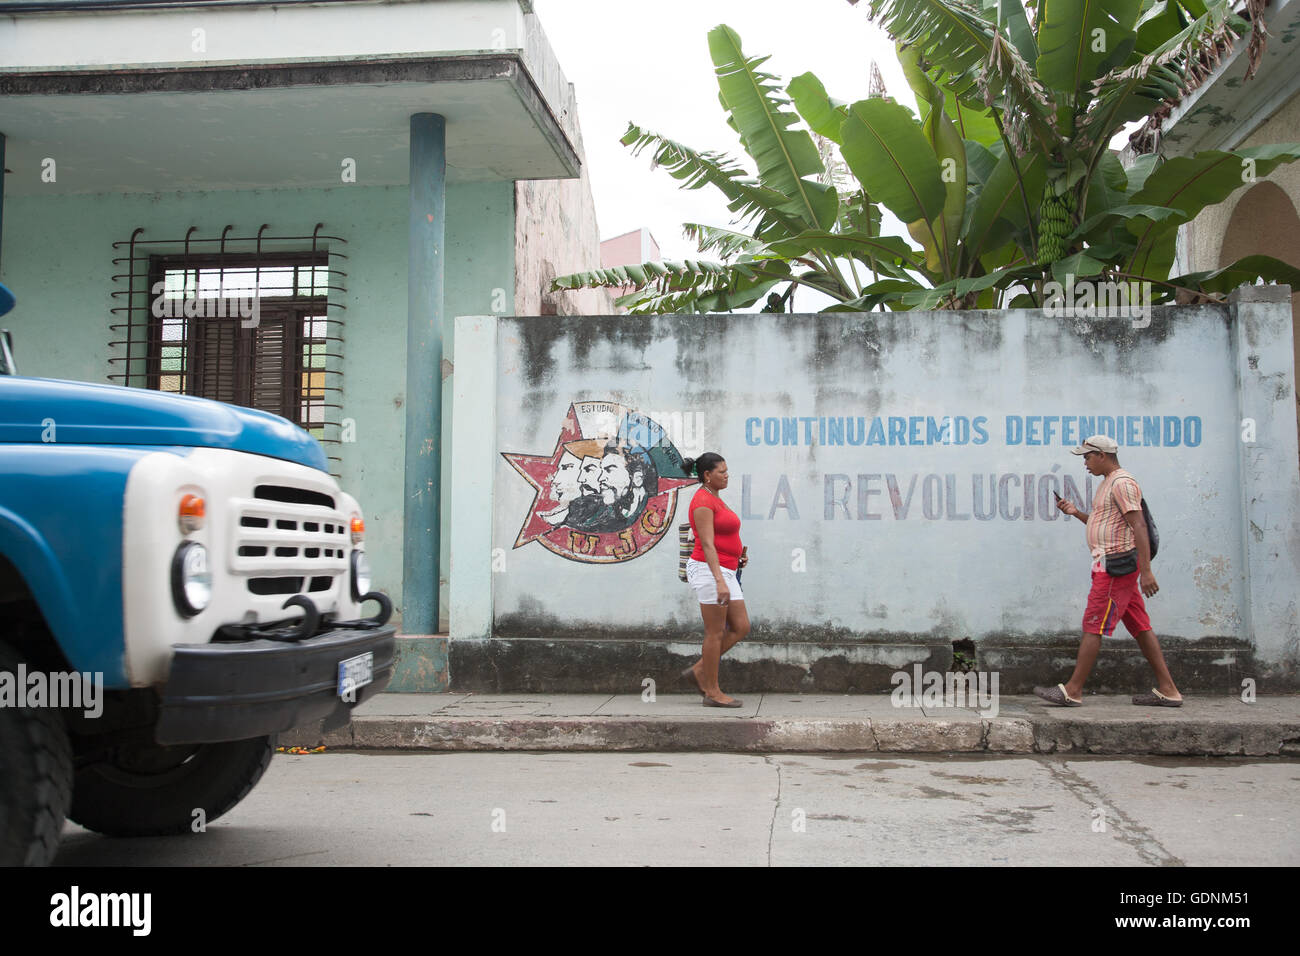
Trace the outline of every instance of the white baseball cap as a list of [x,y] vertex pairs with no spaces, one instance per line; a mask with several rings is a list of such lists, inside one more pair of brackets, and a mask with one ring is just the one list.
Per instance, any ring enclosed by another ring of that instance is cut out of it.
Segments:
[[1117,455],[1118,445],[1112,438],[1104,435],[1094,435],[1084,440],[1080,446],[1071,450],[1074,455],[1083,455],[1089,452],[1100,452]]

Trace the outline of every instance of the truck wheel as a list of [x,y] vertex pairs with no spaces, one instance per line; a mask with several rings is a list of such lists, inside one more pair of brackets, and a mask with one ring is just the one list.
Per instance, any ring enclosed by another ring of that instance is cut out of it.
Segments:
[[242,800],[263,775],[274,752],[275,735],[239,741],[172,746],[125,740],[108,749],[105,759],[77,770],[69,819],[93,831],[112,836],[152,836],[199,832]]
[[[43,866],[51,863],[56,853],[71,798],[73,783],[72,751],[63,718],[56,709],[0,706],[0,866]],[[15,650],[0,642],[0,671],[16,675],[20,659]]]

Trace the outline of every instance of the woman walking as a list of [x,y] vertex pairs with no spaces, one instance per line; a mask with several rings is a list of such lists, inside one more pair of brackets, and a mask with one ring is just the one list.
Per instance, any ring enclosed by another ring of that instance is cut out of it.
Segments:
[[697,594],[705,630],[701,659],[682,673],[683,677],[694,681],[702,694],[704,706],[739,708],[744,703],[721,692],[718,680],[719,661],[722,654],[748,635],[750,626],[743,595],[736,573],[747,562],[739,535],[740,517],[721,500],[720,494],[728,485],[727,464],[719,454],[708,452],[695,459],[684,459],[686,474],[696,474],[702,484],[689,504],[689,517],[696,544],[687,566],[687,580]]

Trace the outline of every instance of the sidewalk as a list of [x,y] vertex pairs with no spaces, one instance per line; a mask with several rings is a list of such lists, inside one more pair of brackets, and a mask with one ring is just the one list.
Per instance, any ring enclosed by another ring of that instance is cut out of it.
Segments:
[[357,707],[351,725],[324,735],[309,726],[281,735],[279,745],[362,750],[471,751],[626,751],[980,753],[998,754],[1069,753],[1156,755],[1300,756],[1300,696],[1276,696],[1245,703],[1234,697],[1190,698],[1181,709],[1135,707],[1128,697],[1091,696],[1078,708],[1055,708],[1032,696],[1000,697],[996,714],[955,707],[894,707],[889,695],[805,695],[774,693],[741,695],[746,706],[735,710],[704,708],[697,695],[661,694],[651,703],[636,695],[508,695],[383,693]]

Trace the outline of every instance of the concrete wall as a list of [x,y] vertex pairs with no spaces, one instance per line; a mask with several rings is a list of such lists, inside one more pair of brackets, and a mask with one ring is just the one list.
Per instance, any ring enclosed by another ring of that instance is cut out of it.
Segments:
[[[1294,681],[1297,650],[1296,595],[1300,562],[1300,482],[1297,478],[1290,320],[1284,302],[1157,309],[1148,328],[1123,319],[1052,319],[1032,311],[868,315],[599,317],[463,319],[482,356],[494,352],[495,385],[480,382],[478,400],[496,406],[495,437],[458,435],[457,455],[494,475],[454,489],[456,513],[491,508],[491,539],[456,538],[452,558],[474,583],[452,618],[452,686],[613,686],[697,653],[701,627],[694,595],[676,578],[676,531],[694,487],[663,482],[632,528],[595,533],[545,522],[558,506],[550,479],[566,443],[610,431],[630,411],[654,418],[684,455],[712,449],[726,456],[732,478],[724,498],[740,514],[752,561],[743,581],[754,632],[736,651],[732,683],[795,689],[889,689],[881,676],[909,661],[940,659],[955,639],[975,638],[984,665],[1004,669],[1003,688],[1068,672],[1090,579],[1083,526],[1052,508],[1054,490],[1090,508],[1093,483],[1069,448],[1093,431],[1116,433],[1122,464],[1139,478],[1163,537],[1155,568],[1162,590],[1150,605],[1155,627],[1187,681],[1224,690],[1239,675]],[[1100,679],[1124,687],[1134,663],[1131,655]],[[1256,421],[1255,442],[1241,441],[1245,416]],[[1111,645],[1133,648],[1122,629]]]
[[[142,238],[180,238],[195,223],[204,237],[218,234],[226,223],[236,224],[233,234],[252,235],[263,222],[277,235],[308,235],[317,221],[326,223],[323,231],[346,238],[346,294],[337,300],[346,307],[344,405],[341,416],[355,421],[355,442],[327,447],[342,457],[340,482],[366,509],[368,545],[376,583],[401,607],[402,561],[402,455],[404,428],[407,242],[407,188],[354,186],[327,190],[278,190],[171,194],[8,197],[5,206],[1,280],[15,292],[19,305],[3,322],[14,334],[21,372],[28,375],[100,382],[107,381],[114,266],[112,242],[126,240],[137,226],[146,230]],[[451,184],[447,198],[446,315],[492,310],[494,301],[507,301],[513,285],[513,187],[512,183]],[[453,355],[453,320],[445,319],[446,355]],[[443,627],[449,551],[444,542]],[[451,461],[444,455],[444,487],[450,487]],[[450,448],[450,422],[444,430],[444,448]],[[449,512],[444,514],[444,529],[455,521]],[[453,387],[446,378],[444,402]]]

